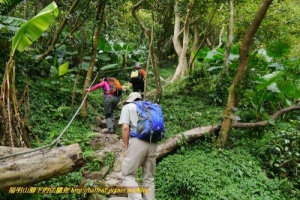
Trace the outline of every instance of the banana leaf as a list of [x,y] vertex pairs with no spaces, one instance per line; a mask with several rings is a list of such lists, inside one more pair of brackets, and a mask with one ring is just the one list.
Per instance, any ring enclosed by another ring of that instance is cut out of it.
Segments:
[[58,10],[57,6],[55,2],[52,2],[34,17],[21,26],[21,27],[14,37],[12,41],[12,47],[11,56],[13,56],[16,50],[16,49],[20,52],[24,51],[24,50],[42,35],[43,33],[55,19],[56,18],[58,14]]

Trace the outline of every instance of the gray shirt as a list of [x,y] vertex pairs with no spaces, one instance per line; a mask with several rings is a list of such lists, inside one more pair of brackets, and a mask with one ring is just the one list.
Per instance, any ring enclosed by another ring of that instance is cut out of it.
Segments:
[[133,103],[129,103],[125,105],[124,105],[121,111],[120,119],[119,120],[118,124],[120,125],[126,123],[124,124],[129,124],[131,129],[136,129],[138,120],[137,110],[136,109],[136,105]]

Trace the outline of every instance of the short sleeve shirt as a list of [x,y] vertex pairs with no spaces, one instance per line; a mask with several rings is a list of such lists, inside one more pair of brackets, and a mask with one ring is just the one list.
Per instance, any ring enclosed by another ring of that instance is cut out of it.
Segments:
[[125,105],[124,105],[121,111],[121,113],[120,118],[118,123],[119,125],[124,124],[129,124],[131,128],[131,129],[135,129],[137,125],[138,117],[137,113],[136,106],[134,103],[130,103]]

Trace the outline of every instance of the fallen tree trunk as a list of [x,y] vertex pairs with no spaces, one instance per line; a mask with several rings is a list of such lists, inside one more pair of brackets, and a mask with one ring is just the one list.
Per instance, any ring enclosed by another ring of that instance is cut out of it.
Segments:
[[[211,134],[219,131],[221,127],[221,124],[217,125],[214,125],[208,126],[192,129],[177,135],[171,137],[158,146],[157,155],[157,159],[159,159],[165,156],[180,146],[179,141],[189,142],[193,141],[202,137],[207,133]],[[252,123],[241,123],[237,122],[232,124],[231,128],[240,128],[244,129],[249,128],[253,128],[266,126],[270,123],[266,119],[265,121],[261,121]],[[291,106],[278,111],[274,114],[269,117],[275,120],[276,120],[281,116],[286,113],[297,110],[300,110],[300,106],[294,105]],[[298,100],[295,104],[299,102]]]
[[32,152],[10,157],[1,159],[2,156],[7,156],[7,154],[25,152],[23,151],[33,150],[24,148],[21,149],[8,147],[0,147],[0,189],[1,190],[5,189],[5,187],[14,186],[28,186],[35,183],[46,180],[66,174],[72,172],[77,171],[83,166],[84,162],[81,150],[79,144],[72,144],[72,145],[49,149],[43,149]]
[[212,125],[214,126],[209,126],[192,129],[190,130],[174,136],[166,140],[165,142],[158,146],[157,155],[157,159],[164,157],[167,154],[171,152],[175,149],[179,147],[178,141],[180,141],[184,140],[185,142],[189,142],[200,138],[206,134],[206,133],[210,133],[220,129],[220,125]]

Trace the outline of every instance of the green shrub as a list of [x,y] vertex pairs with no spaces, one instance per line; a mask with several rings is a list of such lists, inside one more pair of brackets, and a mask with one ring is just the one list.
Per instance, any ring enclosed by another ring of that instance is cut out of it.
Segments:
[[[3,193],[0,193],[0,200],[17,200],[21,199],[28,200],[32,199],[33,200],[40,200],[38,199],[47,200],[60,200],[77,199],[77,200],[81,199],[85,199],[86,194],[78,194],[74,193],[66,194],[68,193],[62,194],[38,194],[40,193],[32,194],[9,194],[5,192],[1,192]],[[78,187],[78,186],[82,179],[81,174],[80,172],[74,172],[65,175],[50,179],[50,180],[40,182],[29,187]]]
[[156,195],[158,200],[164,200],[171,199],[178,200],[187,199],[191,200],[206,199],[210,200],[214,199],[218,200],[223,199],[233,200],[250,199],[259,199],[263,200],[270,199],[275,200],[290,199],[289,195],[287,191],[291,188],[289,185],[276,179],[268,179],[261,169],[257,160],[248,154],[237,149],[227,150],[217,150],[211,147],[211,144],[197,142],[182,153],[169,156],[158,164],[155,182],[156,186]]
[[299,173],[300,163],[300,133],[299,128],[300,122],[296,120],[291,120],[292,123],[287,123],[281,122],[276,125],[277,129],[271,128],[265,130],[264,135],[262,139],[257,146],[252,152],[261,159],[262,163],[266,170],[267,174],[271,177],[275,177],[288,178],[291,182],[295,184],[295,189],[300,187],[300,178]]

